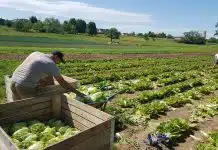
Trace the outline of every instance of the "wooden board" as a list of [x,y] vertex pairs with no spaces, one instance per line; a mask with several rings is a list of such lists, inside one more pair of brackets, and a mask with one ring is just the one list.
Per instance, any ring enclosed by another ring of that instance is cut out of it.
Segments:
[[4,111],[19,109],[22,107],[24,107],[37,104],[39,103],[43,103],[49,101],[51,101],[51,97],[35,97],[33,98],[29,98],[19,101],[9,102],[11,103],[0,104],[0,113]]
[[[110,120],[106,122],[95,126],[95,127],[90,128],[82,132],[81,132],[78,134],[58,143],[47,148],[46,150],[53,150],[68,149],[69,147],[73,147],[73,146],[77,145],[82,142],[85,141],[95,135],[98,135],[103,132],[106,131],[106,130],[111,128],[111,124]],[[98,145],[95,146],[101,145],[98,143],[94,143]],[[87,145],[87,150],[89,147],[89,145]],[[110,134],[109,136],[109,140],[108,143],[110,140]],[[100,138],[98,138],[100,141],[101,136]]]
[[70,125],[80,130],[81,131],[87,130],[89,127],[84,125],[77,121],[71,118],[70,118],[62,113],[61,114],[61,120],[62,120],[66,122]]
[[79,108],[79,109],[84,111],[104,121],[110,120],[108,119],[112,118],[114,117],[110,115],[95,108],[94,108],[91,106],[85,104],[76,100],[77,101],[68,100],[66,96],[64,96],[62,100],[62,106],[65,103],[69,104],[75,107]]
[[[103,122],[104,120],[101,119],[91,114],[86,111],[79,109],[81,108],[75,107],[75,106],[68,103],[62,103],[63,110],[64,109],[71,111],[71,113],[73,113],[87,120],[89,120],[95,124],[99,124]],[[76,119],[75,117],[74,119]]]
[[10,89],[11,84],[11,80],[9,76],[5,76],[4,79],[5,77],[5,83],[6,93],[6,97],[8,102],[12,102],[13,101],[11,87]]
[[[3,149],[1,150],[5,150],[9,149],[7,150],[19,150],[19,148],[13,143],[11,139],[7,134],[8,133],[4,133],[6,132],[0,127],[0,142],[2,142],[4,143],[4,146],[5,147],[8,149]],[[2,143],[0,143],[0,145],[3,145]]]
[[24,106],[26,107],[21,107],[17,109],[9,110],[7,110],[0,112],[0,118],[2,119],[7,118],[11,116],[18,115],[20,113],[30,113],[34,112],[38,110],[45,109],[51,107],[51,101],[47,101],[43,103],[38,103],[34,105]]
[[85,126],[90,127],[94,127],[96,124],[91,121],[84,118],[73,113],[72,113],[68,110],[66,110],[62,109],[61,112],[62,113],[68,117],[69,118],[76,121]]
[[110,145],[110,128],[109,130],[105,130],[101,132],[99,132],[99,133],[92,136],[86,140],[82,141],[82,142],[68,148],[65,149],[72,150],[87,150],[87,146],[88,144],[88,149],[91,150],[102,150],[109,149]]
[[52,97],[52,117],[58,119],[60,119],[61,105],[61,95],[55,95],[53,96]]
[[113,148],[114,139],[115,131],[115,118],[113,118],[112,120],[111,118],[110,124],[111,122],[110,135],[110,142],[109,149],[112,150]]
[[40,117],[43,116],[43,115],[48,117],[48,119],[51,118],[51,107],[48,108],[39,110],[32,112],[31,113],[27,112],[22,113],[22,112],[11,116],[5,117],[7,118],[0,119],[0,125],[2,125],[11,123],[15,123],[20,121],[24,121],[32,119],[40,119],[41,121]]

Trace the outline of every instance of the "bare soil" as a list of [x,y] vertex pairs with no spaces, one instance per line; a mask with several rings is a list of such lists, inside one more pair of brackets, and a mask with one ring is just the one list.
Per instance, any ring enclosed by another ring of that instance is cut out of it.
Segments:
[[[204,97],[203,99],[198,101],[194,101],[192,104],[188,104],[182,107],[178,108],[172,110],[167,112],[165,115],[159,116],[159,118],[150,120],[148,126],[145,128],[141,126],[130,126],[126,129],[124,131],[120,132],[121,136],[129,141],[129,142],[116,143],[115,146],[117,150],[133,150],[137,149],[142,150],[156,150],[156,148],[152,147],[147,144],[147,135],[151,132],[155,130],[158,125],[162,122],[168,121],[169,119],[178,118],[182,118],[188,120],[194,107],[201,103],[201,104],[208,103],[208,99],[209,99],[214,96],[218,96],[218,90],[214,93]],[[163,149],[170,150],[168,149],[183,150],[194,150],[198,140],[192,138],[190,135],[193,135],[198,138],[202,140],[206,138],[203,135],[200,131],[208,132],[216,130],[218,130],[218,116],[216,116],[210,119],[209,119],[197,124],[198,130],[193,131],[193,133],[189,134],[172,148],[168,148],[164,147]]]
[[[65,56],[66,60],[91,60],[102,59],[106,60],[117,59],[124,59],[141,58],[167,58],[184,57],[202,56],[211,56],[214,54],[210,53],[177,53],[173,54],[66,54]],[[0,54],[0,60],[22,60],[26,58],[27,56],[27,54]]]

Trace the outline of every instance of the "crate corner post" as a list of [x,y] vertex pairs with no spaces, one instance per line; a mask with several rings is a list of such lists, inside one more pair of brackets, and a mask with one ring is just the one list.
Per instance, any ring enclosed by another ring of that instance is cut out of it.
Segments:
[[60,119],[61,109],[61,105],[62,95],[60,94],[56,94],[52,96],[52,117],[58,119]]

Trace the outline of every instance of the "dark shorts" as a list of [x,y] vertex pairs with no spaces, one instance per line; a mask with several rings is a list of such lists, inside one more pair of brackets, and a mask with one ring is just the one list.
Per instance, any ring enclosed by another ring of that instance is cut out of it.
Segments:
[[26,87],[19,85],[16,83],[12,81],[11,84],[12,97],[14,101],[28,98],[37,96],[37,88],[32,88]]

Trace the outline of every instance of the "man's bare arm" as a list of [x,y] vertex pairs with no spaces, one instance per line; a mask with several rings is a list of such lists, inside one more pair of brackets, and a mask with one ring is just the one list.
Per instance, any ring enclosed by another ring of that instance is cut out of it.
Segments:
[[86,96],[86,95],[78,91],[74,88],[66,81],[64,79],[62,76],[56,76],[54,77],[61,86],[66,89],[73,92],[79,96],[82,97]]

